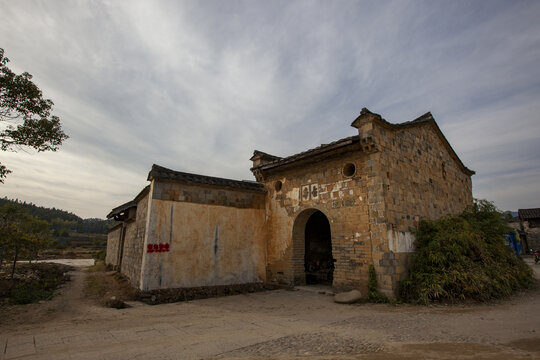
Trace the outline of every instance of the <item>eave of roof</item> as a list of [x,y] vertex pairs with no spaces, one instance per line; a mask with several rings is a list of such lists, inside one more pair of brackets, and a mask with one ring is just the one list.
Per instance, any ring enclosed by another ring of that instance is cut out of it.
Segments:
[[107,215],[107,219],[113,218],[114,216],[119,214],[130,208],[136,207],[137,206],[137,202],[134,200],[133,200],[119,206],[115,208]]
[[108,219],[113,217],[132,207],[137,207],[137,203],[146,195],[149,193],[150,186],[148,185],[142,189],[133,200],[125,203],[113,209],[107,216]]
[[520,219],[525,220],[531,219],[540,218],[540,208],[531,208],[527,209],[518,209],[518,215]]
[[165,168],[158,165],[154,164],[148,175],[148,180],[151,181],[155,179],[170,180],[192,183],[237,189],[257,191],[265,192],[265,189],[263,185],[252,181],[242,181],[208,176],[196,174],[180,172]]
[[267,170],[278,167],[315,156],[331,151],[348,146],[355,143],[359,143],[359,136],[357,135],[338,140],[327,144],[323,144],[315,148],[310,149],[303,152],[286,157],[270,162],[265,163],[255,167],[251,168],[252,171],[257,170]]
[[[411,121],[395,124],[390,123],[377,114],[371,112],[364,108],[361,114],[369,113],[375,115],[375,119],[383,126],[394,131],[407,128],[429,124],[433,126],[442,143],[447,149],[451,156],[466,175],[471,176],[476,173],[464,165],[438,126],[431,113],[428,112]],[[338,140],[327,144],[323,144],[318,147],[296,154],[282,158],[276,157],[277,159],[251,168],[251,171],[259,170],[262,171],[272,169],[316,156],[333,150],[351,145],[359,141],[359,136],[357,135]],[[266,154],[257,150],[255,151],[259,153]]]

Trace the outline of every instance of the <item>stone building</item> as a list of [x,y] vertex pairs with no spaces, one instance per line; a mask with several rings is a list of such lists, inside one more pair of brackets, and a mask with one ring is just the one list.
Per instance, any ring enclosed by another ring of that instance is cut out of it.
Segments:
[[394,294],[399,282],[407,273],[411,254],[414,250],[412,231],[421,219],[435,219],[447,214],[459,213],[472,203],[471,170],[464,166],[429,113],[409,122],[393,124],[364,108],[351,125],[358,130],[358,134],[287,157],[279,157],[256,150],[251,158],[256,182],[225,179],[173,171],[154,164],[148,176],[149,185],[131,201],[112,210],[108,216],[121,222],[109,232],[106,262],[114,266],[127,276],[133,285],[143,290],[224,285],[263,282],[287,285],[314,284],[318,283],[329,284],[337,291],[356,288],[366,292],[369,265],[374,264],[380,291],[390,296]]
[[529,249],[533,249],[535,250],[540,249],[540,208],[533,208],[529,209],[518,209],[519,226],[520,234],[524,239]]

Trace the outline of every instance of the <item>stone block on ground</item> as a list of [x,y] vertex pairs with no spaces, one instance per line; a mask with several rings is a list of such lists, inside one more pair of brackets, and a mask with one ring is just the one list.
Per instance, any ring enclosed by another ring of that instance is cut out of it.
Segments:
[[339,293],[334,296],[334,301],[337,303],[349,304],[354,303],[358,301],[362,298],[362,296],[361,292],[355,289],[347,292]]

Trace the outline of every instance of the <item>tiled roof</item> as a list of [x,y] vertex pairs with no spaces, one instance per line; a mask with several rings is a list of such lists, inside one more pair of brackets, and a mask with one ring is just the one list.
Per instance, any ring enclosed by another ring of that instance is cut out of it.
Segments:
[[359,141],[359,136],[357,135],[338,140],[327,144],[323,144],[315,148],[310,149],[300,153],[292,155],[287,157],[281,158],[275,157],[278,159],[273,161],[262,164],[256,167],[251,170],[260,169],[264,170],[294,162],[299,160],[320,154],[329,151],[350,145]]
[[275,156],[258,150],[254,150],[254,153],[250,160],[254,160],[257,157],[265,158],[271,161],[283,159],[281,157]]
[[[423,124],[432,123],[435,127],[435,129],[444,145],[446,146],[450,154],[467,175],[471,176],[476,173],[463,164],[438,126],[430,111],[413,120],[397,124],[393,124],[382,118],[379,114],[373,113],[366,108],[363,108],[360,116],[368,114],[372,114],[385,126],[392,129],[397,129],[417,126]],[[359,141],[359,136],[357,135],[335,141],[328,144],[323,144],[318,147],[290,156],[282,158],[276,157],[277,159],[252,168],[251,170],[266,170],[294,162],[306,158],[313,156],[342,147],[347,146]],[[256,150],[254,156],[258,153],[266,154]]]
[[411,125],[415,125],[432,121],[434,121],[434,119],[431,113],[432,112],[428,112],[424,114],[415,119],[414,120],[396,124],[389,124],[394,126],[401,127],[406,127]]
[[540,208],[531,208],[529,209],[518,209],[519,218],[523,220],[531,219],[540,218]]
[[132,200],[115,208],[107,215],[107,219],[113,218],[114,216],[119,214],[130,208],[135,207],[137,206],[137,202],[134,200]]
[[474,175],[476,172],[466,167],[456,153],[440,129],[430,111],[411,121],[408,121],[401,123],[394,124],[389,122],[383,118],[378,114],[373,113],[367,109],[363,108],[360,116],[367,114],[371,114],[375,116],[382,124],[390,128],[394,129],[407,128],[431,123],[435,128],[436,132],[441,140],[443,144],[447,149],[450,154],[466,174],[470,176]]
[[193,183],[225,187],[240,189],[260,191],[265,191],[263,185],[252,181],[242,181],[208,176],[174,171],[154,164],[148,175],[148,180],[150,181],[154,179],[174,180]]
[[107,216],[108,220],[109,219],[119,214],[128,209],[133,207],[137,207],[137,204],[139,200],[149,192],[150,187],[149,185],[144,188],[139,193],[133,200],[119,206],[113,209]]

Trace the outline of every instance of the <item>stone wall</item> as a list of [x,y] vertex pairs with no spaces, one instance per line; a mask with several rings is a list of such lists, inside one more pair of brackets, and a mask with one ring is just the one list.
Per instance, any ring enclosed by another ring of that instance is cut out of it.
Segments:
[[138,200],[137,204],[136,215],[134,221],[129,221],[125,223],[125,235],[123,245],[123,255],[120,272],[128,278],[131,285],[139,288],[141,275],[141,267],[147,216],[149,195],[148,194]]
[[536,219],[531,221],[523,221],[523,228],[525,232],[527,237],[527,241],[529,248],[535,250],[540,249],[540,219]]
[[316,210],[322,211],[331,223],[332,253],[335,260],[333,288],[338,291],[357,288],[365,292],[367,287],[369,263],[375,266],[380,292],[393,297],[400,281],[406,275],[414,245],[413,230],[421,219],[436,219],[444,215],[459,213],[472,203],[472,192],[470,174],[456,159],[443,140],[434,123],[424,123],[418,126],[394,127],[382,121],[378,122],[369,117],[363,122],[357,123],[359,130],[359,141],[339,150],[322,154],[311,158],[257,172],[267,191],[267,199],[269,232],[267,256],[267,280],[282,284],[300,284],[304,281],[304,233],[306,221]]
[[256,208],[260,209],[264,208],[264,204],[261,200],[261,193],[247,190],[246,191],[222,187],[215,187],[198,184],[183,183],[172,181],[161,180],[154,183],[153,194],[153,199],[158,200],[168,200],[180,202],[185,202],[212,205],[216,205],[239,208]]
[[[170,181],[153,180],[151,185],[150,214],[144,248],[141,289],[146,291],[163,288],[178,288],[263,282],[265,278],[265,220],[264,193],[259,191],[238,190]],[[164,251],[148,252],[148,245],[162,244]]]
[[441,138],[434,123],[429,123],[397,129],[377,123],[368,124],[359,130],[361,138],[371,137],[377,151],[370,153],[367,160],[368,172],[368,191],[371,238],[374,250],[373,259],[381,291],[390,296],[394,294],[401,280],[407,275],[407,270],[410,265],[410,255],[414,250],[414,240],[413,231],[422,219],[437,219],[445,215],[459,213],[472,204],[472,186],[470,176],[455,159]]
[[[333,287],[338,290],[354,288],[367,289],[368,265],[372,262],[370,240],[366,182],[367,170],[364,154],[357,147],[355,151],[341,152],[289,168],[280,168],[268,173],[263,181],[267,190],[267,199],[269,232],[267,256],[267,280],[272,283],[297,285],[305,283],[304,266],[304,232],[306,223],[310,215],[319,210],[325,214],[329,221],[331,229],[332,255],[335,260]],[[342,172],[346,164],[354,164],[355,172],[349,177]],[[276,184],[279,180],[281,188],[276,191]]]
[[[285,285],[300,285],[306,283],[305,262],[305,234],[307,221],[318,211],[322,212],[330,225],[332,256],[334,260],[333,286],[336,291],[359,289],[365,293],[367,289],[369,264],[375,266],[380,291],[389,296],[394,296],[400,280],[406,276],[414,246],[413,231],[421,219],[436,219],[444,215],[459,213],[472,203],[471,172],[462,165],[429,114],[409,123],[394,125],[387,123],[378,115],[365,110],[351,125],[358,129],[358,135],[285,159],[258,152],[253,156],[255,177],[265,186],[265,192],[254,185],[229,180],[175,172],[157,166],[153,167],[149,192],[138,200],[136,218],[124,222],[124,242],[121,230],[110,231],[107,262],[118,265],[134,286],[146,291],[161,289],[267,282]],[[324,248],[323,255],[308,263],[328,264],[328,242],[322,241]],[[317,234],[326,233],[326,220],[317,213],[317,223],[325,226],[314,229]],[[308,276],[318,276],[321,270],[330,271],[331,266],[315,267]],[[115,263],[114,252],[119,250],[124,254],[122,264]]]
[[114,267],[119,265],[119,251],[120,239],[122,231],[122,225],[120,224],[109,230],[107,237],[107,246],[105,263]]

